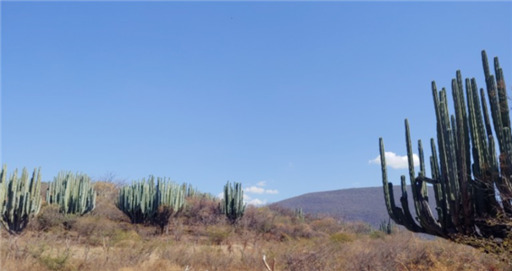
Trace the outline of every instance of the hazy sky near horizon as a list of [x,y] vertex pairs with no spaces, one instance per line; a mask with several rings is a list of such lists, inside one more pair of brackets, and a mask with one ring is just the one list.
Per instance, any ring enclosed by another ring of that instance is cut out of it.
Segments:
[[[409,118],[413,140],[421,139],[426,142],[435,135],[435,119],[430,86],[433,79],[439,86],[449,89],[456,70],[460,69],[464,78],[475,77],[480,87],[484,87],[480,50],[485,49],[490,58],[498,56],[510,89],[512,77],[512,2],[76,2],[9,2],[1,2],[1,162],[8,165],[8,169],[42,167],[43,180],[50,181],[61,170],[86,173],[97,180],[112,173],[121,181],[141,179],[151,174],[168,177],[179,183],[188,182],[202,191],[219,194],[226,181],[242,182],[248,197],[255,203],[271,202],[310,192],[382,185],[380,167],[372,162],[378,155],[378,138],[383,137],[388,151],[393,153],[398,168],[405,153],[403,120]],[[396,183],[407,170],[388,168],[391,180]]]

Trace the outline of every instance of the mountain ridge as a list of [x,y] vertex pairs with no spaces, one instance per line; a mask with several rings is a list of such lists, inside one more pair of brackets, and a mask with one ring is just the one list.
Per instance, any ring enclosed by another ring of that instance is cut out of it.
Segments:
[[[308,193],[280,201],[272,204],[277,206],[295,210],[293,209],[301,208],[305,214],[310,214],[317,215],[324,214],[345,221],[359,221],[367,223],[374,227],[378,227],[383,221],[387,222],[389,218],[384,200],[383,187],[366,187],[364,188],[352,188]],[[399,199],[401,195],[401,190],[400,186],[393,186],[394,193],[397,206],[400,207]],[[409,196],[409,206],[411,210],[414,210],[412,199],[411,187],[407,186],[407,193]],[[430,200],[430,206],[435,214],[435,200]],[[427,188],[431,199],[434,195],[432,187]]]

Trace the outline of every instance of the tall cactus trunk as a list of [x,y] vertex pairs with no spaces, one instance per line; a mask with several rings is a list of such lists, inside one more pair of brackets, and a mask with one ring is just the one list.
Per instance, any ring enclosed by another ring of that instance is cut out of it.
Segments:
[[50,182],[46,194],[46,201],[50,204],[58,204],[61,212],[65,213],[82,215],[92,211],[95,207],[96,193],[91,185],[90,178],[85,174],[74,174],[70,172],[59,172],[52,182]]
[[164,178],[156,178],[156,185],[154,176],[150,176],[147,181],[144,179],[140,181],[133,182],[132,185],[122,187],[120,191],[117,203],[117,207],[127,215],[128,215],[132,223],[137,223],[154,224],[159,226],[162,234],[169,222],[171,217],[179,213],[185,205],[185,197],[187,186],[173,183]]
[[243,217],[245,210],[246,205],[244,204],[243,197],[243,192],[241,183],[234,183],[233,187],[229,181],[224,188],[224,198],[221,204],[222,213],[223,211],[231,224],[236,224],[237,221]]
[[[402,175],[402,208],[395,206],[392,184],[387,179],[384,144],[381,137],[379,142],[385,203],[390,217],[397,223],[412,231],[431,234],[484,249],[492,253],[512,252],[512,137],[505,84],[503,72],[496,57],[494,63],[496,77],[490,74],[486,53],[482,50],[482,59],[487,89],[487,96],[482,88],[479,93],[475,78],[465,80],[465,92],[460,71],[456,71],[456,77],[452,81],[452,90],[453,104],[455,111],[454,115],[449,114],[446,89],[438,91],[435,82],[431,82],[437,126],[437,150],[435,144],[435,140],[431,139],[432,156],[430,160],[432,178],[425,177],[422,145],[420,140],[417,146],[420,154],[420,172],[416,177],[412,158],[412,148],[408,120],[405,121],[406,141],[409,165],[409,177],[416,214],[415,219],[408,208],[405,177]],[[426,184],[432,185],[435,193],[437,216],[429,209]],[[489,100],[490,114],[487,107],[486,95]],[[496,151],[495,140],[498,144],[499,156]]]

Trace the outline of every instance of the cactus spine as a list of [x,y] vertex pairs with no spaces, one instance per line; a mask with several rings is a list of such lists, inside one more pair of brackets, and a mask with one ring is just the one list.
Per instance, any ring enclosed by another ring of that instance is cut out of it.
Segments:
[[[426,233],[478,247],[485,247],[489,251],[497,252],[504,251],[511,251],[512,221],[512,135],[503,72],[496,57],[494,62],[496,78],[490,74],[486,53],[482,50],[482,59],[491,114],[489,115],[484,89],[479,92],[474,78],[465,80],[465,92],[460,71],[456,71],[456,77],[452,81],[452,94],[455,114],[450,116],[448,109],[447,92],[444,88],[438,92],[435,82],[431,82],[437,126],[437,150],[434,139],[430,139],[432,155],[430,161],[432,178],[427,178],[424,171],[423,150],[420,140],[418,145],[420,156],[420,173],[415,177],[412,155],[411,141],[408,121],[405,119],[406,140],[409,163],[409,173],[416,215],[415,220],[408,209],[405,176],[402,176],[402,195],[400,199],[403,208],[396,207],[391,184],[387,179],[384,145],[382,138],[379,139],[384,195],[386,206],[391,219],[412,231]],[[437,218],[433,215],[428,204],[428,196],[425,189],[427,183],[433,185],[437,209]],[[496,154],[495,139],[498,143],[500,155]],[[492,127],[489,116],[492,116]]]
[[170,181],[165,178],[157,178],[150,176],[148,180],[144,179],[132,183],[132,185],[122,187],[119,193],[119,197],[117,203],[117,207],[127,215],[128,215],[132,223],[136,223],[157,224],[162,228],[167,225],[171,216],[181,211],[185,203],[185,195],[187,186],[179,185]]
[[228,181],[224,188],[224,196],[223,200],[221,204],[222,208],[222,212],[226,215],[227,219],[234,225],[239,219],[243,217],[246,206],[243,201],[243,192],[241,183],[234,183],[234,187]]
[[4,165],[0,174],[0,201],[1,221],[5,228],[12,234],[19,234],[26,226],[31,218],[39,212],[41,205],[40,187],[41,185],[41,177],[39,169],[33,171],[32,177],[30,179],[26,169],[24,168],[20,177],[18,178],[17,169],[7,180],[6,176],[8,168]]
[[50,184],[46,192],[46,201],[50,204],[59,204],[61,212],[71,214],[77,214],[82,215],[93,210],[95,207],[96,193],[91,185],[90,178],[85,174],[74,174],[70,172],[59,172],[59,173]]

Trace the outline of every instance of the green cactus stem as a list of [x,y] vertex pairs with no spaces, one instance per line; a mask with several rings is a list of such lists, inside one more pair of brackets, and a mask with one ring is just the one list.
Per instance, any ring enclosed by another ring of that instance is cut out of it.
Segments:
[[[415,176],[409,124],[405,120],[406,142],[409,167],[410,184],[413,192],[412,198],[415,207],[416,221],[408,209],[405,176],[401,182],[403,194],[400,201],[403,208],[395,206],[392,185],[387,179],[384,145],[382,138],[379,139],[384,195],[385,202],[390,218],[412,231],[426,233],[478,247],[494,248],[490,252],[500,253],[512,250],[512,137],[508,101],[502,69],[497,58],[494,58],[495,76],[490,73],[486,52],[482,50],[482,60],[487,91],[478,88],[475,78],[462,80],[461,72],[457,71],[452,83],[452,91],[454,115],[449,114],[446,90],[438,91],[435,82],[431,83],[437,127],[437,149],[434,138],[430,140],[432,154],[430,158],[431,178],[426,177],[421,141],[417,142],[420,156],[420,173]],[[427,183],[434,187],[437,217],[431,212],[426,187]],[[498,144],[498,156],[495,145],[495,139]],[[486,96],[490,102],[487,106]]]
[[91,211],[95,208],[96,194],[94,190],[89,177],[85,174],[74,174],[70,172],[59,172],[52,182],[49,183],[49,186],[46,192],[46,201],[50,204],[58,204],[62,213],[73,214],[83,215]]
[[31,179],[26,169],[24,168],[20,177],[19,178],[17,170],[8,178],[6,177],[7,173],[7,167],[4,165],[0,174],[0,178],[1,182],[0,187],[0,200],[1,220],[2,224],[9,233],[14,234],[20,234],[27,225],[31,218],[38,214],[41,206],[41,197],[40,195],[41,179],[40,169],[34,169]]
[[179,185],[170,181],[165,178],[156,178],[150,175],[149,178],[135,181],[130,185],[125,186],[120,189],[119,195],[117,203],[117,207],[127,215],[133,223],[156,224],[163,230],[168,224],[171,217],[179,213],[183,208],[185,204],[185,195],[188,190],[188,185]]
[[243,192],[241,183],[234,183],[233,186],[230,182],[226,182],[228,183],[224,187],[224,196],[223,200],[221,204],[222,208],[222,212],[224,213],[231,224],[234,224],[242,218],[244,214],[246,206],[243,200]]

